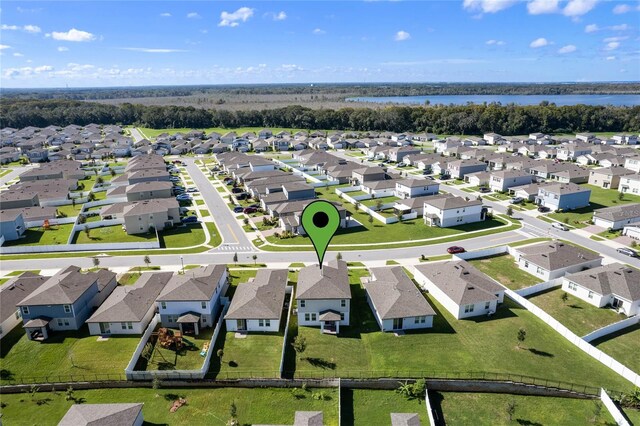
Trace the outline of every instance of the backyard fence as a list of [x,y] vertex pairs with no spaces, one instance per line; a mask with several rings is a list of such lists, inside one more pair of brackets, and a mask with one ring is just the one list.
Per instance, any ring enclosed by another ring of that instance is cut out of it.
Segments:
[[544,291],[551,288],[557,287],[562,285],[563,278],[557,278],[549,281],[544,282],[536,284],[535,285],[520,289],[515,291],[519,296],[525,297]]
[[[591,342],[602,337],[615,332],[619,331],[623,329],[634,325],[640,322],[640,316],[636,315],[622,320],[612,324],[605,326],[590,333],[581,338],[587,342]],[[637,355],[640,356],[640,354]]]
[[601,389],[600,399],[613,418],[617,425],[622,426],[630,426],[629,422],[626,419],[618,407],[610,397],[605,390],[606,389]]
[[292,310],[293,304],[293,296],[294,298],[293,290],[293,286],[286,286],[286,293],[289,294],[289,306],[287,316],[286,324],[284,332],[282,349],[281,353],[279,370],[281,378],[284,378],[283,374],[284,370],[285,360],[285,356],[287,345],[287,340]]

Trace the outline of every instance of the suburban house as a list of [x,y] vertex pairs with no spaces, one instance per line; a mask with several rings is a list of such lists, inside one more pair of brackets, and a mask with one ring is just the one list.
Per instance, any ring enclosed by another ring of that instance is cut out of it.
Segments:
[[23,213],[21,209],[13,209],[9,210],[0,210],[0,246],[6,241],[18,240],[24,233],[26,229],[25,226],[25,222]]
[[415,267],[416,271],[415,278],[419,284],[438,300],[456,319],[482,315],[490,315],[496,312],[498,304],[503,302],[505,288],[467,262],[463,261],[448,261],[427,265],[419,265]]
[[339,334],[341,326],[348,326],[350,322],[350,312],[351,292],[346,261],[333,259],[320,269],[317,264],[302,268],[299,273],[296,292],[298,325],[319,327],[322,333]]
[[634,174],[630,175],[626,175],[621,177],[619,186],[618,190],[622,193],[640,194],[640,174]]
[[416,147],[408,146],[403,146],[399,147],[394,147],[389,150],[388,155],[389,160],[396,162],[402,162],[404,158],[409,155],[413,155],[421,153],[421,149]]
[[623,228],[627,225],[640,222],[640,203],[635,203],[594,210],[593,221],[594,225],[607,229],[618,230]]
[[253,280],[238,285],[226,315],[225,319],[227,331],[250,332],[278,332],[280,328],[280,323],[283,312],[288,273],[288,269],[260,269]]
[[172,272],[155,272],[151,273],[143,273],[134,285],[126,286],[118,286],[90,318],[86,321],[91,335],[129,334],[142,334],[156,312],[156,299],[172,277]]
[[38,275],[31,272],[23,272],[20,276],[12,278],[0,287],[0,340],[22,322],[21,310],[15,306],[31,294],[49,278]]
[[527,185],[532,183],[534,178],[531,174],[516,170],[507,170],[503,171],[495,171],[491,173],[489,181],[489,188],[494,191],[500,192],[504,192],[513,187]]
[[588,184],[601,187],[605,189],[617,189],[620,183],[621,177],[629,174],[628,170],[622,167],[611,167],[607,168],[592,169],[589,174]]
[[638,143],[638,137],[637,135],[625,134],[621,134],[617,135],[615,135],[611,138],[618,144],[623,145],[634,145]]
[[[173,185],[171,182],[157,181],[152,181],[148,182],[143,182],[127,186],[125,190],[127,201],[137,201],[161,198],[168,198],[172,197],[172,191]],[[109,196],[108,192],[107,196]]]
[[448,197],[455,197],[451,194],[447,193],[437,194],[427,196],[423,196],[412,198],[407,198],[396,201],[393,207],[395,211],[401,212],[405,215],[415,213],[417,218],[423,216],[425,206],[425,202],[435,200],[435,198]]
[[545,281],[561,277],[568,273],[575,273],[583,270],[600,266],[603,258],[596,253],[573,245],[555,241],[550,242],[545,242],[517,249],[516,261],[517,261],[519,268]]
[[469,223],[479,222],[485,219],[486,209],[483,208],[482,201],[478,200],[467,200],[461,197],[436,197],[424,201],[423,218],[425,224],[430,226],[447,227],[457,226]]
[[366,182],[384,180],[386,177],[386,173],[382,168],[376,167],[364,167],[352,171],[352,181],[354,185],[362,184]]
[[402,179],[400,180],[395,180],[395,196],[402,199],[437,194],[439,191],[439,183],[433,181],[413,179]]
[[50,330],[77,330],[81,328],[94,309],[101,305],[116,287],[116,274],[102,268],[96,272],[82,273],[80,268],[76,266],[69,266],[51,277],[28,296],[16,305],[21,311],[27,337],[31,340],[46,340]]
[[58,424],[58,426],[105,426],[109,425],[126,426],[142,426],[144,422],[143,413],[142,414],[143,403],[109,403],[107,404],[75,404],[71,406]]
[[166,199],[146,200],[126,205],[123,209],[122,214],[127,235],[149,232],[152,228],[158,231],[162,231],[175,225],[180,223],[179,203],[174,199],[168,198]]
[[228,271],[226,265],[208,265],[186,271],[182,274],[173,275],[157,298],[156,303],[162,325],[166,327],[179,328],[182,333],[191,333],[198,335],[201,328],[213,327],[221,305],[220,298],[226,291],[228,283]]
[[449,175],[453,178],[459,179],[463,179],[466,174],[477,172],[485,171],[487,167],[487,164],[481,161],[477,160],[456,160],[448,163],[447,167],[447,171]]
[[595,306],[600,307],[610,306],[629,317],[640,313],[640,270],[617,263],[607,265],[571,274],[564,277],[562,285],[563,290]]
[[12,188],[11,190],[0,192],[0,205],[3,210],[13,209],[25,207],[39,206],[40,205],[38,192],[31,190],[23,191]]
[[367,300],[382,332],[412,329],[431,328],[433,324],[433,318],[436,314],[434,310],[429,304],[410,278],[406,274],[400,266],[388,267],[370,268],[371,277],[363,279]]
[[538,194],[535,200],[536,204],[550,208],[552,210],[571,210],[589,206],[589,202],[591,190],[573,183],[558,183],[545,186],[539,188]]
[[476,172],[465,175],[464,181],[471,184],[474,186],[479,187],[483,186],[488,185],[491,176],[491,172]]
[[564,161],[575,160],[578,156],[587,154],[591,153],[593,149],[593,145],[585,143],[570,143],[557,148],[557,158]]

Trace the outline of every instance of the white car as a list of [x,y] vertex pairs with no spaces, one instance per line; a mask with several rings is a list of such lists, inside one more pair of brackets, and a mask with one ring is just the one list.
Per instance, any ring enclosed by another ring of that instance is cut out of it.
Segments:
[[553,222],[551,226],[556,229],[564,231],[568,231],[569,229],[567,226],[559,222]]

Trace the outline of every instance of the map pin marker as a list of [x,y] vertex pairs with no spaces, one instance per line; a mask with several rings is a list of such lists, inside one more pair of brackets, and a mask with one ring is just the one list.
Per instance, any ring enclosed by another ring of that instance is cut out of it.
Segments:
[[323,200],[317,200],[307,205],[303,211],[301,220],[303,227],[313,244],[318,258],[320,270],[322,268],[322,263],[327,248],[333,236],[340,226],[341,219],[338,209],[330,202]]

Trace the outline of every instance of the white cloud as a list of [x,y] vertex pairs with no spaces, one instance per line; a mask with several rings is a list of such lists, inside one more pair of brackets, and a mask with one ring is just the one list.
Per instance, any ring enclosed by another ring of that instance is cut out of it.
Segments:
[[574,45],[566,45],[559,49],[558,52],[560,54],[565,54],[575,52],[577,49],[578,48]]
[[0,30],[17,31],[19,30],[34,34],[39,33],[41,32],[41,28],[35,25],[25,25],[21,27],[16,25],[8,25],[4,24],[0,26]]
[[322,35],[326,34],[326,31],[319,28],[316,28],[311,32],[315,35]]
[[14,55],[12,56],[17,57],[23,57],[24,55],[22,53],[16,52],[12,54]]
[[618,25],[614,25],[608,28],[611,29],[613,31],[626,31],[630,29],[630,26],[627,24],[622,24]]
[[95,40],[97,38],[94,34],[84,31],[78,30],[74,28],[66,32],[53,32],[50,34],[46,34],[56,40],[76,42],[86,42]]
[[632,7],[627,4],[617,4],[613,9],[613,13],[616,14],[623,14],[632,11]]
[[160,16],[163,17],[171,17],[172,15],[172,14],[168,12],[163,12],[165,13],[161,13]]
[[495,13],[510,7],[517,2],[515,0],[464,0],[463,5],[464,9],[472,11],[480,11],[483,13]]
[[55,68],[52,66],[46,65],[42,65],[44,66],[41,66],[34,68],[34,72],[39,73],[49,71],[51,71]]
[[605,47],[605,50],[610,51],[617,49],[620,45],[620,43],[616,41],[610,41],[612,42],[608,42]]
[[283,21],[287,19],[287,15],[284,11],[280,11],[279,13],[273,15],[273,20],[278,21]]
[[614,56],[610,56],[606,57],[606,59],[607,61],[611,61],[616,60],[616,57]]
[[202,17],[196,12],[191,12],[187,14],[187,18],[192,19],[199,19]]
[[395,34],[394,39],[396,41],[403,41],[407,40],[411,38],[411,35],[407,32],[402,30],[400,31],[399,31]]
[[247,7],[242,7],[234,12],[229,12],[223,11],[220,16],[221,21],[219,22],[218,26],[225,27],[237,27],[240,22],[245,22],[254,15],[254,9]]
[[559,0],[532,0],[527,3],[527,7],[528,13],[534,15],[543,14],[554,13],[558,11],[558,6]]
[[603,42],[608,43],[613,42],[617,42],[625,40],[629,38],[628,36],[619,36],[617,37],[608,37],[604,39],[603,38]]
[[597,24],[590,24],[585,27],[585,32],[587,33],[591,33],[596,32],[600,29],[599,28]]
[[150,48],[130,47],[124,47],[123,50],[148,53],[169,53],[184,52],[188,52],[185,50],[178,49],[156,48]]
[[0,45],[0,50],[10,49],[11,47],[12,46],[1,44]]
[[501,40],[496,40],[492,39],[487,41],[486,40],[485,44],[490,45],[494,45],[501,46],[506,44],[507,43]]
[[57,49],[58,52],[64,52],[69,50],[68,47],[63,46],[59,46]]
[[538,48],[546,46],[550,44],[548,40],[545,38],[538,38],[531,42],[530,45],[531,48]]
[[563,10],[563,15],[571,17],[576,17],[581,16],[587,13],[592,10],[595,6],[598,0],[569,0],[566,6]]

